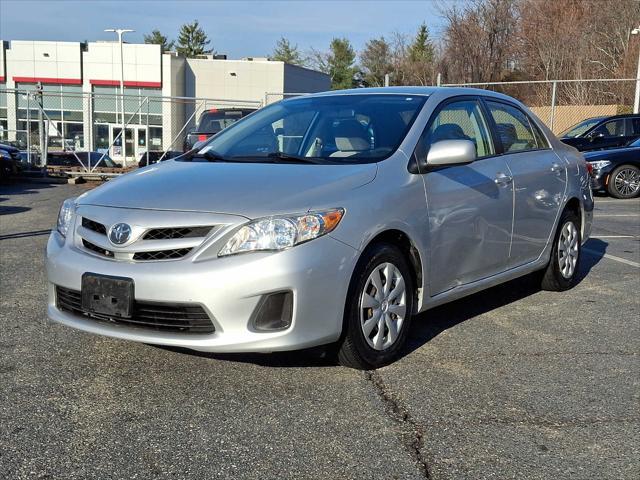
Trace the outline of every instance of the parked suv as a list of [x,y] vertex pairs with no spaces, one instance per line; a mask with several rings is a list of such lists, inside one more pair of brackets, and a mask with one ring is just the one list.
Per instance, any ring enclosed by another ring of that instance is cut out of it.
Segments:
[[398,87],[339,91],[289,99],[260,109],[188,154],[127,175],[64,202],[45,253],[49,288],[48,314],[51,319],[82,330],[124,339],[216,352],[272,352],[334,343],[340,363],[362,369],[382,366],[398,356],[410,332],[411,319],[419,312],[520,276],[539,271],[542,288],[563,291],[577,284],[582,245],[591,230],[593,206],[589,175],[582,155],[559,141],[522,103],[500,93],[462,88]]
[[232,108],[228,109],[211,109],[201,114],[196,129],[188,133],[185,139],[183,147],[184,152],[191,150],[198,142],[202,142],[221,131],[245,116],[255,111],[255,109],[241,109]]
[[625,146],[640,136],[640,115],[634,114],[632,115],[619,115],[607,117],[596,117],[587,119],[575,125],[559,135],[560,139],[565,143],[574,147],[581,151],[596,150]]

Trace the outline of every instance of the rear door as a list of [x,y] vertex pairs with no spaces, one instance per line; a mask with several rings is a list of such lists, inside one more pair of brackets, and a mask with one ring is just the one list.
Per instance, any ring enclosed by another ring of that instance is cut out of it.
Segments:
[[470,164],[443,167],[429,171],[423,175],[426,193],[429,223],[429,290],[431,295],[439,294],[460,285],[467,284],[503,271],[507,268],[512,226],[513,194],[510,172],[504,158],[496,155],[486,116],[477,97],[455,97],[440,105],[432,116],[416,148],[415,155],[426,155],[431,145],[439,141],[453,139],[468,139],[476,144],[477,160]]
[[535,260],[540,256],[554,227],[561,206],[567,183],[567,173],[566,162],[557,156],[536,124],[522,109],[511,103],[484,98],[499,145],[498,148],[508,165],[513,177],[514,197],[514,222],[512,242],[509,255],[509,263],[513,267],[525,264]]

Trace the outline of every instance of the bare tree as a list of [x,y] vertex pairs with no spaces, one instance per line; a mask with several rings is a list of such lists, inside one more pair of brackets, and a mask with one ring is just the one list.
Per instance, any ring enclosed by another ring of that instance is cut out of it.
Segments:
[[514,53],[514,41],[518,27],[517,18],[516,0],[472,0],[460,9],[456,3],[443,11],[446,23],[444,34],[445,74],[449,82],[468,82],[499,81],[503,78],[507,62]]

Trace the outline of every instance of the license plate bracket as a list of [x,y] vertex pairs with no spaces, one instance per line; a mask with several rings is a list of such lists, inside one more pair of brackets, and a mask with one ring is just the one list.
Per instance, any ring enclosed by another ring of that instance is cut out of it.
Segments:
[[134,292],[134,282],[132,278],[118,277],[98,274],[87,272],[82,275],[81,291],[82,307],[85,312],[116,318],[131,318],[133,310]]

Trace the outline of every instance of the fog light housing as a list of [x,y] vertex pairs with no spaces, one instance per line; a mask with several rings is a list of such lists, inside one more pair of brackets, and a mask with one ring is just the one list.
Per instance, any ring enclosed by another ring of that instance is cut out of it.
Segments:
[[293,307],[293,293],[290,291],[278,292],[264,295],[261,299],[253,314],[250,322],[250,326],[253,330],[261,332],[284,330],[291,326]]

